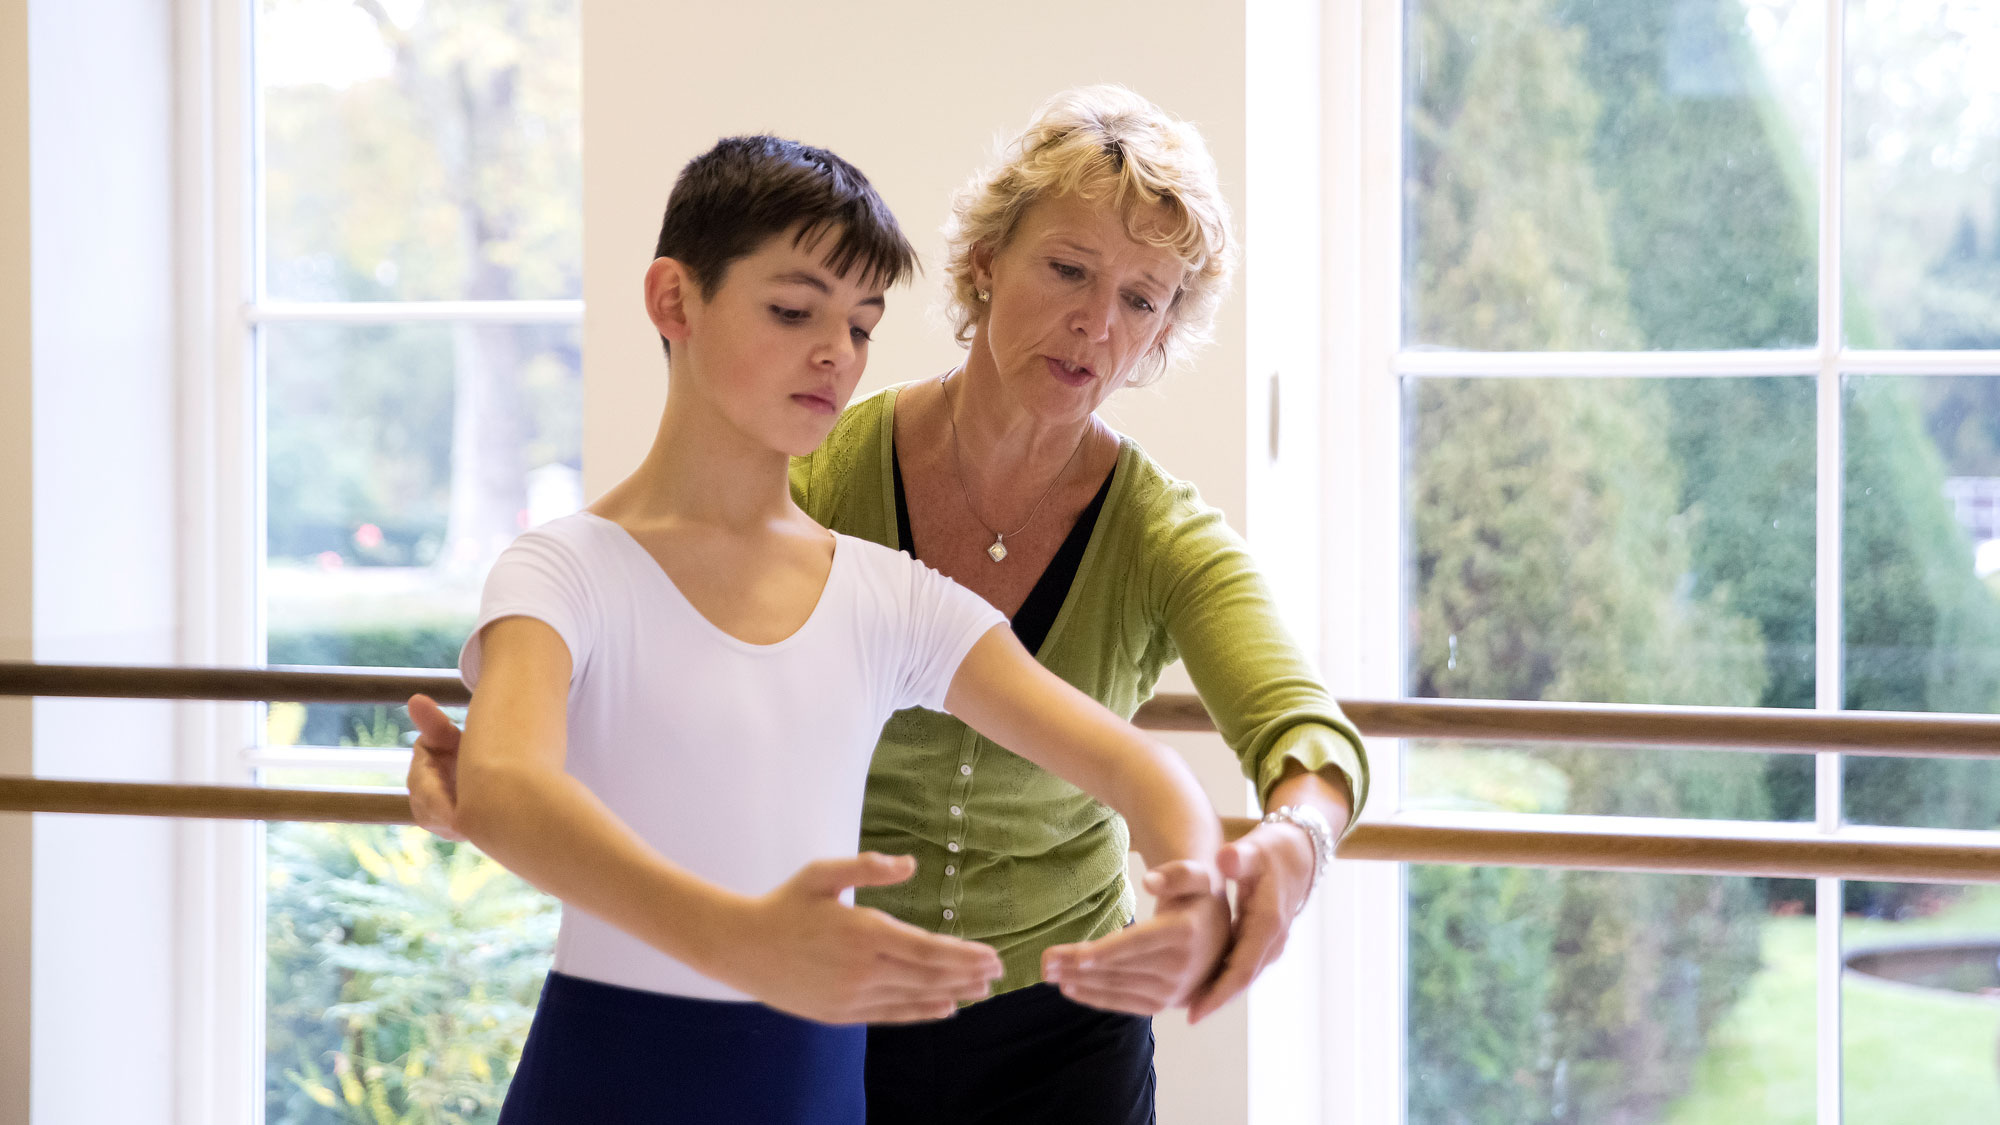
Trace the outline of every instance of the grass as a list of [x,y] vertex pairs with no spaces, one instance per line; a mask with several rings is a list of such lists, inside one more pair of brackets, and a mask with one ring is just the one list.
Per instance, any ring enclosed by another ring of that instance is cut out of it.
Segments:
[[[2000,1006],[1956,994],[1916,991],[1849,974],[1843,985],[1843,1118],[1859,1125],[1987,1125],[2000,1120],[2000,1066],[1996,1066],[1996,1042],[2000,1042]],[[1744,998],[1716,1030],[1696,1070],[1692,1089],[1663,1115],[1663,1125],[1811,1125],[1815,1118],[1814,1022],[1815,1018],[1814,921],[1808,917],[1775,917],[1766,921],[1763,936],[1764,969],[1752,980]],[[2000,890],[1981,888],[1933,916],[1900,923],[1850,918],[1844,922],[1843,941],[1850,947],[1880,942],[2000,934]]]

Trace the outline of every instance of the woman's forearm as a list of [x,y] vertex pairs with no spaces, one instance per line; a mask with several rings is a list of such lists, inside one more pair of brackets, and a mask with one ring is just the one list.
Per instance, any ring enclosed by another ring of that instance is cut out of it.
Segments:
[[1330,766],[1319,772],[1309,771],[1295,761],[1289,761],[1279,781],[1272,786],[1265,802],[1265,810],[1286,806],[1309,806],[1317,810],[1327,821],[1336,841],[1345,833],[1353,818],[1353,803],[1346,776],[1336,767]]

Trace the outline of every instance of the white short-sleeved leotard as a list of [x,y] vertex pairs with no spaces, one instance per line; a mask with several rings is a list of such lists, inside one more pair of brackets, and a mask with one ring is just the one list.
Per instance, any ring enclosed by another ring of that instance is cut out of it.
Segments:
[[[574,662],[568,698],[566,768],[660,853],[703,879],[745,894],[765,894],[812,860],[854,855],[868,762],[884,723],[892,712],[914,706],[939,709],[963,656],[980,637],[1006,620],[984,600],[903,553],[838,533],[829,577],[811,616],[792,636],[768,646],[742,642],[703,619],[644,548],[616,523],[580,512],[525,533],[499,557],[485,583],[480,616],[459,658],[463,680],[476,689],[480,670],[480,629],[505,616],[527,616],[547,623],[562,637]],[[554,968],[569,975],[653,992],[720,1000],[747,999],[582,909],[567,908],[560,926]]]

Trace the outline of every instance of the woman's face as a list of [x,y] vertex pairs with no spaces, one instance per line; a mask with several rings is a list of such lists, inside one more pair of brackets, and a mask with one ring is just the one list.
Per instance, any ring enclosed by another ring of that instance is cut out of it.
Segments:
[[[975,283],[990,293],[986,316],[979,334],[1002,380],[1020,405],[1046,422],[1079,420],[1125,383],[1169,327],[1168,311],[1183,274],[1183,263],[1171,252],[1131,238],[1117,209],[1068,194],[1043,199],[1028,208],[1008,245],[992,253],[980,248],[973,257]],[[1158,204],[1157,221],[1166,221],[1166,207]]]

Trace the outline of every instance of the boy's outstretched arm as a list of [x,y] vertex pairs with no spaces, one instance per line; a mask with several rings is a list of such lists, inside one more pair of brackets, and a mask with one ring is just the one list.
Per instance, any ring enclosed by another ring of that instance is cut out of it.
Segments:
[[911,859],[873,854],[814,862],[766,896],[745,896],[708,883],[665,859],[620,820],[588,788],[564,771],[566,706],[571,669],[570,652],[554,629],[535,619],[510,616],[487,625],[482,639],[485,667],[468,715],[458,760],[455,825],[473,843],[536,887],[625,930],[702,973],[784,1011],[828,1023],[911,1021],[949,1016],[958,1002],[982,998],[1002,971],[997,955],[987,946],[934,934],[839,900],[846,887],[900,882],[912,873]]
[[1195,777],[1178,756],[1039,665],[1006,628],[995,628],[980,639],[961,663],[946,698],[946,709],[992,740],[1084,790],[1127,817],[1135,847],[1152,869],[1170,866],[1183,892],[1159,899],[1154,917],[1101,942],[1117,941],[1121,951],[1115,966],[1098,966],[1067,956],[1074,946],[1051,947],[1043,957],[1043,974],[1072,998],[1095,1006],[1145,1014],[1184,1004],[1213,973],[1229,936],[1229,908],[1213,859],[1222,843],[1219,820]]

